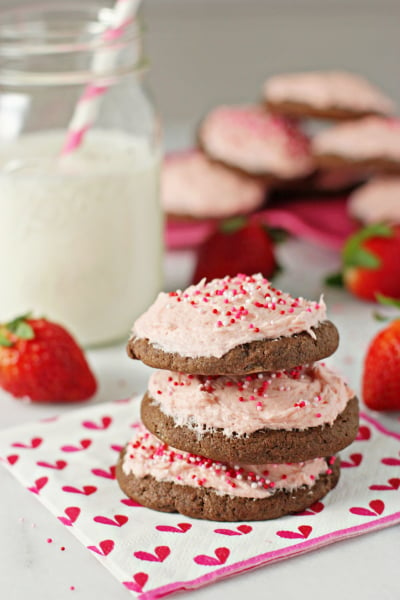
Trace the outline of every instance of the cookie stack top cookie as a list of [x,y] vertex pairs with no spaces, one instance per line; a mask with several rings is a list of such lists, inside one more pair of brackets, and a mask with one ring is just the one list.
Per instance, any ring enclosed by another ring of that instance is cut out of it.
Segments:
[[[127,354],[155,368],[141,404],[142,424],[127,448],[118,466],[118,478],[123,491],[149,506],[163,510],[178,510],[192,516],[222,520],[231,519],[270,518],[302,509],[329,491],[338,481],[339,467],[333,455],[353,440],[358,430],[358,405],[354,394],[340,377],[318,361],[334,352],[339,342],[336,327],[326,317],[326,307],[322,297],[316,301],[292,296],[276,288],[260,274],[203,281],[184,290],[160,294],[152,306],[135,323]],[[169,503],[164,499],[165,493],[172,495]]]
[[319,360],[332,354],[338,346],[338,334],[334,325],[326,319],[326,307],[322,298],[317,301],[310,301],[301,297],[295,298],[277,289],[259,273],[253,276],[241,275],[208,281],[204,280],[186,289],[168,293],[160,293],[153,305],[136,321],[128,347],[128,354],[153,367],[205,375],[244,374],[284,369]]

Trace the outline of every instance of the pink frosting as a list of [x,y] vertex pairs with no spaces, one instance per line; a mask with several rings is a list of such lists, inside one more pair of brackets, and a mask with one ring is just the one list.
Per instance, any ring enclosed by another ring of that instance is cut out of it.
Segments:
[[400,119],[388,119],[377,117],[368,117],[355,121],[341,123],[322,131],[316,135],[313,141],[313,148],[316,155],[335,155],[348,158],[352,160],[383,159],[389,159],[400,161]]
[[221,218],[237,214],[248,213],[258,208],[263,202],[266,196],[266,185],[260,180],[243,175],[218,163],[212,162],[201,151],[185,152],[172,155],[164,162],[161,180],[161,205],[166,213],[191,216],[197,218]]
[[204,120],[200,129],[200,138],[207,154],[216,159],[251,173],[262,174],[270,174],[283,178],[292,178],[305,176],[314,170],[314,166],[310,151],[309,139],[298,128],[294,122],[286,118],[269,114],[263,108],[258,106],[247,105],[234,107],[224,106],[214,109]]
[[394,103],[366,79],[358,75],[343,71],[314,72],[281,74],[269,78],[264,85],[263,91],[266,99],[272,102],[278,102],[293,101],[307,104],[322,110],[334,107],[362,112],[369,111],[385,115],[393,114],[395,107]]
[[221,357],[237,345],[263,339],[275,339],[282,336],[288,336],[305,331],[315,338],[312,328],[326,319],[326,306],[321,297],[318,302],[307,300],[301,297],[295,298],[274,288],[260,273],[252,276],[240,275],[213,280],[208,282],[204,279],[198,284],[181,291],[159,294],[153,305],[135,322],[132,333],[134,337],[147,339],[156,347],[166,352],[176,352],[183,356],[193,357],[206,356]]
[[219,494],[252,498],[262,498],[270,496],[277,490],[295,490],[302,486],[312,487],[320,475],[331,471],[325,459],[319,458],[299,463],[281,464],[246,465],[230,465],[218,462],[172,448],[163,443],[147,431],[142,424],[138,423],[133,438],[128,444],[122,467],[126,475],[132,474],[139,478],[150,475],[159,481],[169,481],[182,485],[211,488]]
[[234,433],[241,435],[265,428],[276,430],[306,429],[324,424],[332,424],[346,406],[349,399],[354,397],[354,393],[345,383],[342,378],[322,364],[317,364],[274,373],[253,374],[246,377],[214,377],[196,376],[161,370],[153,372],[150,378],[148,392],[163,413],[173,418],[176,424],[190,427],[201,436],[204,432],[203,425],[209,430],[222,427],[224,435],[230,436]]
[[357,190],[349,197],[348,208],[351,215],[365,224],[380,222],[395,223],[400,223],[400,177],[386,177],[382,176],[374,179]]

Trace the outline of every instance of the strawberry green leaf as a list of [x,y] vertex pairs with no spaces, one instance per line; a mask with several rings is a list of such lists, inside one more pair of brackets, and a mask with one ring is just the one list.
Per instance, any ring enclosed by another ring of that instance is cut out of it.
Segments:
[[233,217],[222,221],[219,228],[221,232],[228,235],[234,233],[245,226],[247,222],[245,217],[241,216]]
[[267,233],[273,242],[273,243],[278,244],[283,242],[287,240],[289,236],[289,233],[285,230],[281,228],[264,226],[265,229]]
[[380,259],[371,252],[362,248],[363,247],[357,247],[352,252],[351,258],[345,262],[346,267],[359,267],[367,269],[377,269],[381,263]]
[[340,288],[344,287],[343,275],[340,271],[339,273],[335,273],[327,276],[324,281],[325,284],[332,287],[336,287]]
[[19,338],[28,340],[34,338],[34,333],[33,329],[29,324],[26,319],[30,318],[30,314],[25,314],[14,319],[6,324],[7,330],[15,335]]
[[390,317],[388,317],[377,311],[374,311],[373,314],[373,318],[377,321],[382,322],[386,322],[390,320]]
[[16,325],[14,333],[17,337],[21,339],[28,340],[33,339],[35,336],[33,328],[25,321],[21,321]]
[[395,234],[393,228],[385,224],[378,223],[376,224],[372,224],[357,232],[346,241],[342,253],[343,261],[345,267],[359,267],[369,269],[377,269],[380,265],[380,260],[371,252],[363,248],[363,243],[371,238],[378,237],[391,237]]
[[357,238],[361,241],[369,239],[373,237],[393,237],[394,233],[394,229],[390,225],[383,223],[373,223],[358,231],[351,237]]
[[11,347],[13,344],[13,342],[8,339],[1,333],[0,334],[0,346],[5,347]]
[[388,306],[392,306],[400,309],[400,299],[389,297],[379,293],[376,293],[375,296],[378,302],[384,305]]

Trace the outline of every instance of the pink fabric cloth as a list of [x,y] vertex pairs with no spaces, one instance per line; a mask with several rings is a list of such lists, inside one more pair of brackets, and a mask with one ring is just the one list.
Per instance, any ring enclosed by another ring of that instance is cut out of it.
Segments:
[[[275,227],[283,228],[291,234],[328,248],[339,250],[345,240],[357,227],[348,215],[346,207],[347,197],[333,198],[317,198],[280,201],[257,213],[254,218],[260,219],[263,223]],[[211,221],[197,222],[171,222],[166,224],[165,236],[167,248],[174,249],[196,247],[208,236],[215,226],[215,222]]]

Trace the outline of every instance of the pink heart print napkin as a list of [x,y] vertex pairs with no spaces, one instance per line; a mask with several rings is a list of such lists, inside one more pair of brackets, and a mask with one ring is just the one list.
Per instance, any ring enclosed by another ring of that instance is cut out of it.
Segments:
[[181,515],[152,511],[125,497],[117,485],[114,466],[121,448],[130,437],[139,412],[139,397],[132,400],[91,406],[74,411],[65,416],[15,428],[0,433],[0,462],[66,527],[86,546],[133,596],[142,600],[156,599],[182,589],[194,589],[225,577],[314,549],[339,540],[365,533],[400,522],[400,434],[391,432],[367,415],[362,415],[357,440],[342,453],[342,473],[338,486],[325,498],[301,513],[271,521],[242,523],[220,523],[190,519]]

